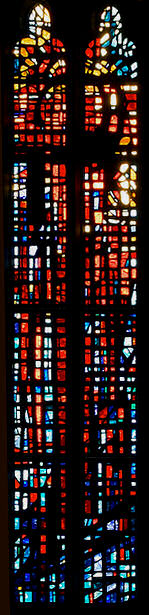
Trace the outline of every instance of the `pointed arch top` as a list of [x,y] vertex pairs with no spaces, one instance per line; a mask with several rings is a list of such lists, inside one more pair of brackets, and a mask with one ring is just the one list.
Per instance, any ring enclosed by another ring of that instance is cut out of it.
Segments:
[[117,8],[109,5],[103,11],[100,16],[100,20],[97,29],[96,38],[89,43],[85,53],[86,57],[85,64],[85,73],[97,77],[105,77],[110,74],[119,78],[129,78],[133,79],[137,78],[137,73],[138,65],[136,59],[136,47],[134,43],[125,36],[124,37],[122,22],[120,14]]
[[49,11],[42,3],[35,5],[33,9],[31,11],[29,15],[29,28],[30,32],[34,34],[36,30],[36,28],[41,28],[45,27],[48,30],[51,26],[51,16]]
[[66,142],[66,86],[65,82],[66,64],[66,51],[63,42],[53,35],[53,27],[51,27],[51,14],[44,4],[39,3],[34,6],[29,14],[27,30],[21,40],[17,42],[13,50],[14,60],[14,141],[17,147],[28,146],[36,146],[40,147],[44,145],[64,146]]

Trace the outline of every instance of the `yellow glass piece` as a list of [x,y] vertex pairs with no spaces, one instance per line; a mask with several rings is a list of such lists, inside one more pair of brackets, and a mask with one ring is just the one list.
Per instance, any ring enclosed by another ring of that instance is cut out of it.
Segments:
[[42,31],[42,35],[45,40],[49,40],[50,38],[50,33],[44,29]]
[[88,93],[86,92],[93,93],[93,86],[88,85],[86,86],[85,87],[85,92]]
[[108,198],[112,205],[115,203],[113,198],[110,193],[109,195],[108,193]]
[[[102,71],[96,70],[94,70],[93,73],[95,76],[100,76],[101,72]],[[90,70],[89,72],[91,72]]]
[[135,201],[131,199],[130,202],[130,206],[132,207],[136,207],[136,205]]
[[45,42],[43,38],[39,37],[38,40],[38,46],[42,46],[44,43]]
[[120,145],[128,145],[126,144],[130,143],[130,137],[123,137],[120,141]]
[[117,67],[113,64],[110,69],[110,72],[113,72],[116,68]]
[[130,171],[130,178],[134,180],[136,179],[136,171],[135,173],[134,169],[131,168]]
[[94,216],[95,224],[100,224],[102,221],[102,216],[103,216],[102,212],[94,212]]
[[21,46],[20,52],[23,57],[28,57],[28,53],[26,49],[22,47]]
[[22,71],[20,72],[25,71],[27,75],[27,67],[23,65],[20,67],[20,71]]
[[101,69],[104,74],[105,74],[109,71],[105,68],[103,66],[102,69]]
[[32,38],[27,37],[27,38],[22,39],[21,44],[23,45],[27,45],[31,46],[36,45],[36,40]]
[[32,66],[34,64],[33,61],[32,61],[28,58],[25,60],[27,65],[30,66]]

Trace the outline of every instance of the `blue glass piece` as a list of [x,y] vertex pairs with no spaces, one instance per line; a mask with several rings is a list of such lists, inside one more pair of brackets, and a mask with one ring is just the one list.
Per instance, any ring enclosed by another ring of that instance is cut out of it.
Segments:
[[104,20],[109,22],[110,20],[110,11],[107,11],[105,18],[106,19]]

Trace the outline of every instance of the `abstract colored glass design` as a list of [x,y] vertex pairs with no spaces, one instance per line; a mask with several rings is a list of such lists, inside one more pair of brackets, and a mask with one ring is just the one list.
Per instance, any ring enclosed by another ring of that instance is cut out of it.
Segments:
[[36,606],[63,603],[65,599],[66,583],[66,557],[65,553],[67,540],[66,511],[68,500],[66,493],[67,467],[67,448],[68,390],[68,326],[64,305],[67,301],[67,248],[68,240],[67,161],[64,153],[66,141],[66,53],[62,42],[53,35],[49,10],[38,3],[30,12],[27,27],[24,36],[13,48],[14,70],[14,115],[10,141],[13,153],[11,171],[12,178],[9,217],[9,249],[8,300],[11,305],[9,325],[9,416],[10,430],[8,436],[11,453],[10,495],[11,503],[10,526],[11,598],[13,605],[32,605]]
[[[127,456],[136,453],[136,432],[135,428],[136,422],[136,315],[134,314],[129,317],[124,314],[120,314],[119,321],[114,313],[107,316],[104,314],[96,314],[94,318],[86,314],[84,330],[84,346],[85,350],[84,361],[84,389],[83,393],[84,405],[84,453],[93,456],[96,454],[105,455],[120,455]],[[130,441],[128,441],[128,432],[130,435]]]
[[14,475],[15,485],[13,515],[14,523],[14,551],[13,564],[15,576],[15,594],[17,603],[36,602],[50,602],[63,601],[65,586],[65,529],[66,507],[66,464],[65,455],[67,394],[66,393],[66,326],[64,318],[53,318],[47,313],[44,317],[40,315],[31,315],[27,313],[15,313],[14,318],[14,347],[13,380],[14,414],[13,422],[14,428]]
[[21,151],[25,144],[29,147],[40,147],[44,146],[49,149],[51,145],[58,146],[63,146],[66,142],[66,93],[65,78],[58,83],[58,78],[66,74],[66,56],[65,49],[62,42],[53,36],[51,32],[51,19],[49,11],[41,3],[34,7],[29,16],[29,21],[28,30],[25,36],[16,44],[13,52],[14,54],[14,141]]
[[84,201],[83,224],[84,246],[85,259],[84,262],[84,297],[86,306],[93,302],[101,306],[110,304],[113,305],[121,304],[136,305],[136,278],[137,274],[136,263],[136,227],[137,217],[136,202],[137,180],[137,164],[121,161],[117,167],[108,189],[106,191],[107,179],[106,169],[100,168],[99,163],[93,163],[85,167],[83,175]]
[[121,17],[117,8],[113,6],[107,6],[100,16],[100,21],[96,39],[90,42],[85,52],[86,59],[85,60],[85,74],[89,75],[93,75],[96,77],[104,77],[108,74],[122,78],[133,79],[137,77],[136,47],[132,41],[128,41],[128,38],[124,36],[123,31]]
[[15,425],[14,440],[14,450],[15,454],[27,455],[28,453],[35,454],[52,454],[54,451],[54,445],[55,439],[54,432],[57,425],[59,436],[57,433],[57,445],[59,452],[64,454],[66,451],[65,445],[66,431],[66,407],[67,403],[66,384],[66,324],[64,318],[57,318],[55,324],[49,313],[44,317],[35,314],[31,315],[27,313],[15,313],[14,334],[14,404],[14,421]]
[[101,15],[96,36],[89,44],[85,53],[84,102],[84,128],[86,137],[86,155],[82,172],[81,211],[82,279],[82,306],[83,312],[81,330],[82,347],[81,360],[82,390],[81,395],[82,419],[82,459],[81,463],[82,483],[82,499],[81,503],[82,517],[82,537],[81,554],[85,572],[81,574],[82,582],[82,604],[112,604],[119,605],[135,598],[136,594],[136,451],[137,434],[136,381],[136,317],[137,295],[137,189],[138,167],[137,100],[138,94],[136,48],[133,42],[128,40],[123,31],[121,18],[116,6],[107,6]]
[[[11,291],[11,300],[15,304],[33,304],[42,303],[46,300],[58,303],[66,301],[66,259],[67,235],[66,168],[66,164],[54,163],[53,165],[48,158],[46,162],[40,160],[40,172],[42,175],[42,181],[39,187],[39,193],[34,196],[32,187],[37,180],[33,175],[32,162],[30,165],[23,161],[14,163],[12,183],[12,201],[11,226],[14,230],[13,241],[13,251],[11,255],[12,280]],[[40,197],[40,201],[41,211],[38,213],[39,201]],[[34,201],[35,197],[35,207],[33,207]]]
[[[138,145],[137,122],[136,111],[137,113],[137,97],[138,85],[120,85],[118,82],[114,88],[109,85],[102,85],[99,91],[99,86],[85,85],[85,130],[91,132],[97,132],[99,126],[104,127],[108,133],[112,133],[120,138],[117,143],[117,151],[114,152],[118,155],[121,151],[124,156],[124,146],[127,146],[127,154],[132,153],[135,157],[136,153],[136,146]],[[123,106],[123,114],[121,118],[120,107]]]

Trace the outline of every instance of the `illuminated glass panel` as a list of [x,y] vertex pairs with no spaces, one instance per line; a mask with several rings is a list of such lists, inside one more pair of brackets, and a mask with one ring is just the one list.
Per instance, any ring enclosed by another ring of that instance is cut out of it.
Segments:
[[66,58],[65,49],[62,42],[53,36],[51,30],[51,20],[49,11],[41,4],[35,6],[29,16],[29,22],[28,29],[25,36],[16,44],[13,52],[14,54],[14,141],[21,151],[24,145],[31,147],[35,146],[39,147],[64,146],[66,142],[66,90],[65,81],[58,83],[54,80],[66,74]]
[[[84,359],[84,390],[83,394],[84,404],[84,452],[92,456],[99,453],[111,455],[118,454],[127,456],[136,453],[136,433],[135,429],[136,425],[136,316],[132,315],[129,317],[121,313],[118,320],[116,315],[111,314],[107,318],[105,314],[96,314],[95,319],[86,315],[84,331],[84,346],[85,350]],[[132,435],[128,441],[128,433]]]
[[120,313],[119,321],[114,314],[107,315],[103,314],[99,315],[86,314],[84,325],[84,380],[83,390],[84,422],[83,436],[84,448],[84,522],[82,527],[84,536],[84,603],[110,603],[123,602],[135,596],[136,582],[136,551],[135,538],[136,516],[136,315],[132,313],[130,317]]
[[137,179],[137,165],[133,163],[121,161],[118,165],[110,186],[106,190],[107,180],[107,175],[103,168],[100,167],[99,163],[93,163],[85,167],[84,171],[83,184],[84,208],[82,226],[85,258],[84,263],[84,295],[85,305],[95,303],[99,305],[116,304],[136,304],[136,277],[137,273],[136,248],[136,226],[137,216],[136,201]]
[[[134,522],[135,508],[134,502],[135,498],[135,490],[134,486],[136,477],[136,464],[128,461],[125,465],[125,470],[122,463],[110,462],[105,463],[90,460],[84,463],[85,484],[84,505],[84,603],[95,604],[123,603],[135,597],[136,585],[135,526]],[[130,508],[128,520],[127,511],[128,504]]]
[[62,42],[54,37],[49,10],[41,4],[37,4],[30,12],[24,36],[16,44],[13,50],[14,70],[14,113],[12,129],[9,136],[12,149],[11,180],[11,193],[9,214],[8,245],[9,258],[8,277],[8,300],[11,305],[10,313],[8,350],[9,354],[9,417],[10,431],[8,436],[10,449],[9,463],[11,468],[9,485],[11,494],[10,524],[11,599],[13,606],[45,606],[64,603],[65,598],[68,533],[66,525],[68,498],[66,494],[67,468],[68,463],[66,433],[68,422],[68,320],[62,306],[68,299],[66,284],[67,279],[68,213],[67,190],[68,163],[65,157],[66,131],[66,53]]
[[137,75],[136,47],[132,41],[128,41],[128,37],[124,37],[121,18],[117,8],[113,6],[108,6],[102,13],[100,19],[99,27],[97,31],[97,37],[89,43],[85,53],[86,58],[85,61],[85,74],[104,78],[107,74],[118,77],[135,79]]
[[[64,494],[66,473],[65,462],[61,462],[57,471],[56,481],[53,476],[54,472],[51,462],[40,462],[37,466],[31,461],[22,463],[16,462],[14,474],[15,487],[14,510],[14,559],[13,563],[15,576],[15,596],[17,604],[35,603],[38,601],[45,604],[58,602],[63,602],[64,598],[65,582],[65,543],[64,518],[66,501],[65,503],[65,492]],[[56,507],[55,500],[55,488],[59,489],[59,501]],[[57,523],[55,520],[55,513],[57,516]]]
[[[67,400],[66,387],[66,324],[64,318],[57,318],[53,332],[53,323],[49,314],[44,317],[26,314],[15,314],[14,359],[14,421],[15,429],[14,450],[16,454],[42,454],[43,452],[48,454],[54,452],[54,429],[57,428],[59,432],[59,437],[57,434],[57,445],[60,453],[65,453],[66,419],[66,404]],[[53,371],[55,380],[53,385]]]
[[[117,146],[118,151],[114,151],[116,155],[120,154],[125,155],[131,153],[132,155],[136,155],[136,148],[138,144],[137,108],[137,97],[138,85],[128,85],[116,83],[116,88],[109,85],[101,85],[100,90],[98,85],[85,85],[85,130],[91,132],[96,132],[99,126],[104,128],[108,133],[112,133],[118,137]],[[121,119],[121,108],[123,105],[123,116]],[[127,151],[124,150],[124,146],[127,146]]]
[[[45,299],[64,303],[66,300],[66,275],[67,219],[66,164],[60,163],[52,164],[47,158],[46,161],[40,161],[40,171],[42,176],[41,189],[41,194],[36,194],[35,211],[33,209],[33,192],[31,188],[31,183],[33,175],[32,164],[28,165],[23,161],[14,163],[12,190],[12,212],[11,221],[14,234],[12,240],[14,245],[11,263],[12,268],[13,286],[11,290],[11,299],[16,304],[28,304],[45,302]],[[41,206],[40,222],[38,222],[38,210]]]
[[136,50],[134,43],[125,37],[119,12],[115,6],[108,6],[103,11],[97,24],[96,37],[89,44],[85,53],[84,110],[85,161],[82,167],[81,212],[82,280],[81,296],[84,314],[81,318],[81,338],[82,342],[81,365],[82,386],[81,397],[82,453],[81,470],[82,482],[81,521],[82,535],[81,554],[84,570],[81,574],[81,596],[82,604],[120,605],[136,598],[136,443],[137,435],[136,380],[136,315],[137,297],[137,223],[138,193],[137,189],[139,168],[138,161],[137,103],[138,93]]
[[13,513],[14,558],[13,565],[15,576],[15,594],[17,603],[36,602],[52,603],[64,601],[65,585],[65,553],[66,539],[65,535],[66,505],[66,419],[67,404],[66,373],[67,366],[66,329],[65,318],[52,317],[48,313],[44,316],[25,313],[15,313],[14,318],[14,345],[13,378],[11,385],[13,389],[13,400],[14,462],[14,470],[12,482],[14,496]]

